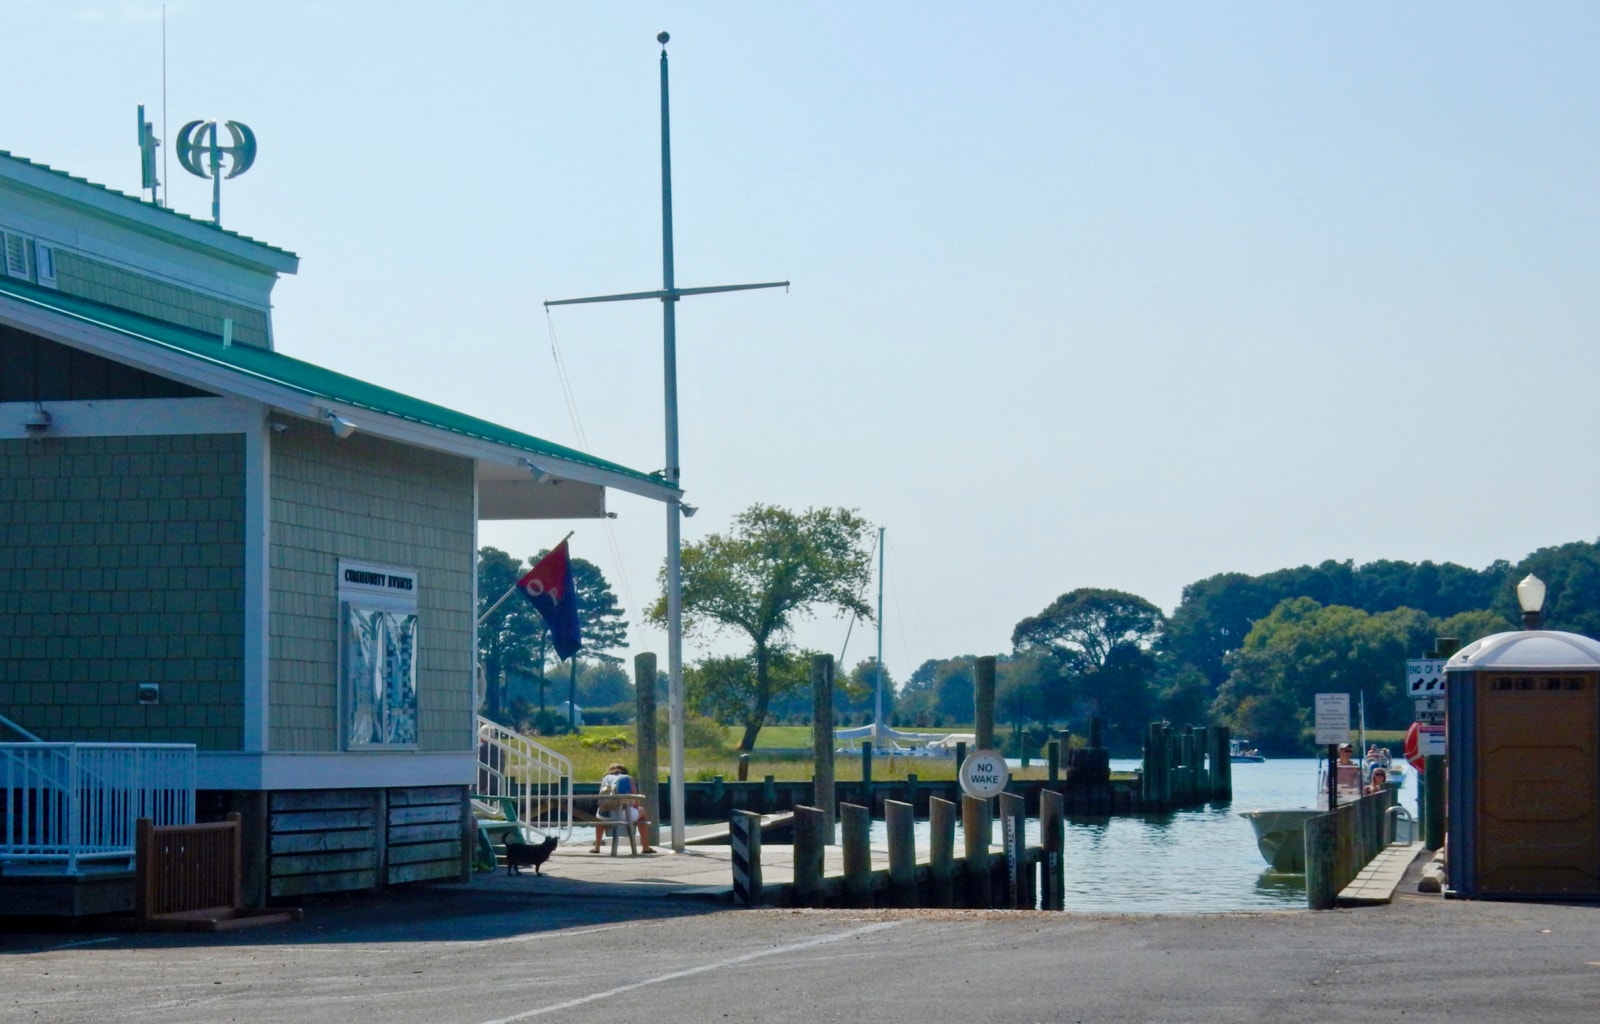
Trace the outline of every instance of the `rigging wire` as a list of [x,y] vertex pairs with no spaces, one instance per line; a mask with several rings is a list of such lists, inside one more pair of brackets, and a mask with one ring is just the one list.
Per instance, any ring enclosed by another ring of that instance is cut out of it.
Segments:
[[[578,449],[587,454],[592,454],[582,422],[575,394],[562,358],[551,311],[547,306],[545,311],[552,358],[575,435]],[[624,606],[635,611],[641,624],[645,616],[645,609],[636,602],[629,581],[629,577],[612,521],[607,519],[602,521],[607,542],[618,570],[618,581],[623,593]]]
[[[886,571],[886,577],[889,584],[897,614],[895,619],[902,623],[912,623],[921,627],[922,639],[927,648],[932,649],[932,636],[920,607],[915,604],[913,591],[910,598],[913,614],[902,614],[902,596],[898,586],[899,571]],[[904,626],[898,631],[907,670],[906,680],[919,667],[912,662],[908,641],[910,630]],[[885,556],[892,566],[897,566],[896,547],[886,545]]]

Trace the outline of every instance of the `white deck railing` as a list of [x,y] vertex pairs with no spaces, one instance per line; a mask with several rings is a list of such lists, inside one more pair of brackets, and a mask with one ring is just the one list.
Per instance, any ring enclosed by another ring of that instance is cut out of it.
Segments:
[[60,865],[66,874],[78,875],[81,863],[134,857],[137,819],[150,818],[158,825],[193,824],[195,812],[196,752],[193,744],[71,743],[0,743],[0,861]]
[[482,808],[491,812],[500,812],[499,798],[511,800],[519,823],[568,841],[572,831],[572,765],[570,759],[486,718],[478,716],[479,759],[475,800]]

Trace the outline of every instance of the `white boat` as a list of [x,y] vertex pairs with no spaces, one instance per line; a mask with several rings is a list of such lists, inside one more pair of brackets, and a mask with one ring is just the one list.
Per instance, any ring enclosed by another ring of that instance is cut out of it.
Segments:
[[1305,872],[1304,841],[1304,824],[1309,817],[1326,813],[1324,808],[1296,808],[1292,809],[1265,809],[1241,812],[1241,817],[1249,820],[1254,830],[1259,851],[1271,869],[1279,873],[1300,874]]
[[[1260,809],[1240,812],[1240,816],[1251,822],[1260,853],[1273,871],[1292,874],[1305,873],[1304,825],[1307,818],[1327,813],[1327,768],[1325,763],[1319,772],[1317,799],[1314,805],[1295,808]],[[1361,765],[1337,765],[1337,803],[1344,804],[1360,798],[1362,791]]]

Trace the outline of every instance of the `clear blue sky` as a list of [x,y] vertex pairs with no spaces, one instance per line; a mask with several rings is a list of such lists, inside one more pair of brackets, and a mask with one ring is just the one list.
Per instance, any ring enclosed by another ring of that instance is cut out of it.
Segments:
[[[134,108],[146,103],[164,139],[195,117],[243,120],[259,135],[256,168],[224,185],[223,224],[301,254],[301,272],[277,286],[275,324],[280,350],[645,470],[663,465],[659,303],[574,307],[544,315],[543,300],[659,286],[658,30],[671,31],[676,259],[680,286],[791,279],[793,290],[687,299],[678,310],[683,462],[691,542],[753,503],[850,506],[890,530],[885,663],[900,680],[926,658],[1006,651],[1015,622],[1081,585],[1127,589],[1172,610],[1185,584],[1221,571],[1261,572],[1327,558],[1445,560],[1476,566],[1600,533],[1600,475],[1593,466],[1600,302],[1600,6],[1592,3],[692,4],[169,2],[166,119],[162,130],[161,4],[10,0],[0,10],[5,68],[0,147],[131,193],[139,187]],[[613,523],[486,525],[482,540],[526,557],[575,526],[574,552],[601,565],[629,607],[639,649],[665,650],[660,634],[638,625],[665,551],[660,507],[619,496]],[[207,217],[210,185],[169,163],[172,205]],[[823,617],[798,638],[837,655],[845,624]],[[552,359],[552,325],[584,435],[575,430]],[[870,633],[856,632],[847,663],[871,653]]]

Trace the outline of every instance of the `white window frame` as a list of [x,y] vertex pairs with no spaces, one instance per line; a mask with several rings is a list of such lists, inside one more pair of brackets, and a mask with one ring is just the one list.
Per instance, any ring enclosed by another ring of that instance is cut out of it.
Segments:
[[35,279],[38,284],[45,287],[56,288],[58,283],[55,258],[56,252],[54,246],[47,243],[43,243],[36,240],[34,244],[33,262]]

